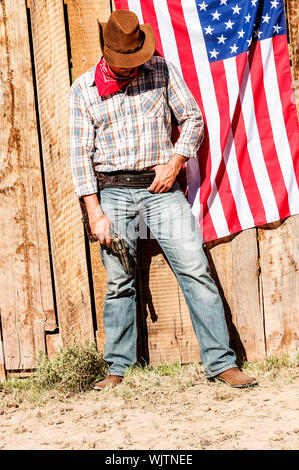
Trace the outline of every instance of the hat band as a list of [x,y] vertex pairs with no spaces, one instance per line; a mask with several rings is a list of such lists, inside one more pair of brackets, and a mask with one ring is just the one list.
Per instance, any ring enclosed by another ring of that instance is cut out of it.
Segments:
[[141,33],[143,33],[143,36],[138,46],[132,49],[124,49],[116,48],[111,46],[107,43],[106,42],[106,46],[111,50],[115,52],[121,53],[124,54],[128,54],[136,52],[141,49],[144,43],[145,37],[145,35],[142,30]]

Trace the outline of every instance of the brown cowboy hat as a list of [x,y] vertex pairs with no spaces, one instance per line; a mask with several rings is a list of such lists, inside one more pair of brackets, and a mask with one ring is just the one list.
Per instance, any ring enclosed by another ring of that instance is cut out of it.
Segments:
[[100,40],[103,56],[109,64],[116,67],[131,68],[136,67],[143,64],[153,56],[156,45],[155,37],[151,26],[148,24],[139,25],[138,17],[135,13],[125,10],[115,10],[110,16],[107,23],[98,22],[99,24]]

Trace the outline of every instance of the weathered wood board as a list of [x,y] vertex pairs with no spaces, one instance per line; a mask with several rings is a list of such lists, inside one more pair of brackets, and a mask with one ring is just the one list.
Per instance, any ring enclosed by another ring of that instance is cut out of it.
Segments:
[[261,359],[265,357],[265,345],[263,319],[262,305],[260,295],[258,253],[257,248],[256,229],[248,229],[236,235],[227,238],[228,242],[220,241],[207,243],[208,251],[208,256],[213,275],[219,288],[223,302],[232,345],[240,358],[245,357],[251,361]]
[[288,218],[281,226],[273,230],[258,229],[260,252],[260,259],[262,288],[265,330],[266,346],[267,356],[271,356],[289,352],[299,347],[299,215]]
[[[107,21],[110,14],[110,2],[106,0],[78,0],[74,1],[70,0],[64,0],[67,5],[71,47],[71,53],[73,69],[73,78],[75,79],[98,62],[101,53],[99,39],[98,21]],[[106,291],[107,275],[100,258],[100,251],[99,243],[89,244],[92,270],[95,304],[97,323],[97,328],[96,337],[99,350],[103,350],[105,341],[105,336],[102,317],[104,301]]]
[[75,194],[68,161],[68,130],[69,122],[68,101],[70,82],[63,3],[59,0],[30,0],[30,9],[38,98],[46,188],[54,272],[56,298],[60,332],[64,343],[75,337],[80,340],[93,341],[94,336],[86,258],[84,235],[78,200]]
[[98,21],[107,21],[110,14],[110,0],[64,0],[67,6],[70,36],[73,73],[73,79],[77,78],[92,66],[98,62],[101,52],[99,37]]
[[62,341],[61,335],[58,333],[54,333],[56,334],[47,334],[46,337],[46,349],[47,355],[50,360],[55,358],[55,357],[59,352],[61,347],[63,346]]
[[0,307],[6,369],[27,369],[35,366],[35,357],[39,349],[45,350],[45,330],[52,331],[56,326],[49,260],[48,242],[38,139],[29,41],[25,3],[23,0],[2,0],[0,4],[0,61],[1,65],[0,86],[1,139],[0,144],[1,159],[0,164],[0,227],[1,239],[0,262],[1,269],[0,286]]

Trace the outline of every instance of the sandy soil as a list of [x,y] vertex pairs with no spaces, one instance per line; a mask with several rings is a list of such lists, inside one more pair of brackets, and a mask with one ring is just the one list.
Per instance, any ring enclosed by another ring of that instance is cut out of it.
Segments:
[[298,371],[286,371],[275,377],[262,375],[258,377],[261,386],[245,390],[232,389],[221,383],[209,383],[204,378],[202,372],[195,374],[187,368],[182,374],[174,377],[141,374],[136,377],[126,379],[125,383],[116,388],[102,392],[91,391],[77,396],[61,396],[49,399],[45,405],[37,406],[24,402],[17,405],[8,393],[1,402],[5,404],[0,411],[0,448],[7,449],[161,449],[299,449],[299,407],[298,392],[299,376]]

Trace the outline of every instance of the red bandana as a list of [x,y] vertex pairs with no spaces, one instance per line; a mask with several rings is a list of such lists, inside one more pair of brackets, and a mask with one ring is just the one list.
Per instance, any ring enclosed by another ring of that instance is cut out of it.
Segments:
[[113,93],[118,91],[133,80],[137,75],[138,71],[138,67],[135,68],[131,75],[125,77],[121,77],[111,71],[108,67],[109,66],[103,56],[96,66],[95,75],[95,82],[100,96],[105,96]]

